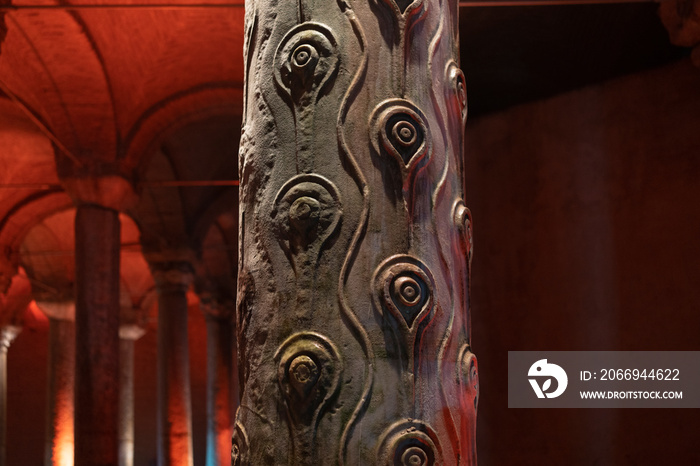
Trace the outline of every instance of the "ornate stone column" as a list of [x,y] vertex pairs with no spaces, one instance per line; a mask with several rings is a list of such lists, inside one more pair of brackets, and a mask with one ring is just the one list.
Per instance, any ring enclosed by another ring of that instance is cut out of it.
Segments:
[[75,323],[75,304],[71,299],[62,301],[37,301],[37,306],[49,318],[49,351],[47,403],[47,418],[44,455],[45,459],[44,466],[74,466],[74,420],[76,340]]
[[120,357],[119,408],[119,466],[134,466],[134,444],[135,440],[134,433],[134,350],[135,342],[145,334],[145,329],[140,325],[133,323],[121,324],[119,332],[120,342]]
[[119,175],[103,175],[96,168],[81,176],[63,177],[62,183],[77,205],[75,222],[76,318],[76,399],[81,400],[75,406],[75,466],[112,466],[118,463],[119,389],[119,344],[120,308],[119,296],[120,276],[120,225],[119,213],[135,203],[136,198],[131,183]]
[[273,0],[252,0],[246,4],[246,79],[243,131],[240,148],[240,236],[243,249],[239,272],[237,322],[243,390],[233,438],[233,464],[356,465],[475,465],[475,427],[478,385],[476,359],[471,351],[469,309],[470,214],[464,203],[462,134],[466,113],[465,79],[458,65],[458,2],[441,0],[379,0],[368,2],[329,0],[280,3]]
[[200,307],[205,316],[207,329],[207,439],[206,466],[218,466],[230,463],[233,415],[238,405],[237,368],[233,319],[235,307],[235,300],[223,298],[220,294],[209,291],[203,291],[199,293]]
[[193,280],[193,269],[190,261],[180,260],[155,260],[148,258],[158,293],[158,421],[157,446],[159,466],[193,466],[191,408],[188,329],[188,311],[187,292]]

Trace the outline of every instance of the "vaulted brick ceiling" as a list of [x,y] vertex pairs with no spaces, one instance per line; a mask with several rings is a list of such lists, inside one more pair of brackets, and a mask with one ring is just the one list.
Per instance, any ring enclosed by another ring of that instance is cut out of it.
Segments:
[[[67,3],[48,0],[20,0],[1,10],[4,36],[0,49],[0,139],[0,247],[18,247],[30,227],[71,204],[58,183],[56,165],[60,174],[84,170],[113,170],[136,182],[141,190],[141,203],[130,212],[147,242],[159,247],[195,246],[204,240],[214,219],[237,202],[234,186],[164,186],[166,181],[236,180],[236,159],[242,103],[244,22],[244,5],[217,0],[196,6],[182,0],[134,1],[77,0]],[[673,60],[688,53],[670,45],[652,3],[620,5],[461,8],[462,63],[469,88],[471,117]]]

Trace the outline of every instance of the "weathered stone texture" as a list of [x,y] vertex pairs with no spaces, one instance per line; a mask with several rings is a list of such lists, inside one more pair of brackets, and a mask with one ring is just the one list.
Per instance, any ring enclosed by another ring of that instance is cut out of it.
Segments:
[[378,464],[433,465],[476,464],[474,434],[478,393],[476,360],[470,349],[468,260],[471,254],[471,217],[463,202],[462,135],[466,111],[465,79],[458,66],[457,3],[437,0],[350,2],[302,0],[283,5],[274,0],[250,1],[246,4],[246,81],[244,119],[239,161],[241,185],[240,220],[241,253],[237,321],[242,394],[233,440],[233,464],[356,465]]

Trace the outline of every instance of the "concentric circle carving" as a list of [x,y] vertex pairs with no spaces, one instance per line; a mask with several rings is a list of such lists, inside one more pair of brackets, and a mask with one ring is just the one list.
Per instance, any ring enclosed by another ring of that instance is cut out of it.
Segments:
[[306,355],[301,354],[291,361],[288,372],[288,379],[299,395],[306,398],[318,381],[320,372],[318,365],[314,359]]
[[456,200],[453,211],[453,221],[461,233],[462,241],[462,250],[468,260],[469,265],[471,265],[473,250],[473,232],[471,211],[466,206],[461,199],[457,201]]
[[311,174],[303,174],[290,179],[279,191],[275,200],[275,207],[272,214],[279,233],[280,241],[284,249],[294,254],[314,247],[320,249],[328,238],[334,233],[340,222],[342,215],[341,203],[338,191],[334,184],[329,180],[319,175]]
[[431,273],[427,266],[418,259],[407,255],[396,255],[383,262],[375,272],[374,281],[375,291],[383,308],[387,309],[396,320],[401,328],[405,328],[409,333],[414,333],[418,325],[422,321],[430,316],[433,305],[434,281]]
[[299,426],[313,427],[330,400],[335,394],[339,387],[339,382],[343,369],[341,358],[334,344],[326,337],[320,334],[311,332],[303,332],[294,335],[286,340],[274,355],[278,368],[278,382],[292,419]]
[[463,124],[466,121],[467,113],[467,100],[466,79],[462,71],[454,60],[451,60],[446,67],[446,81],[449,85],[449,90],[450,98],[455,104],[457,113],[461,118]]
[[434,303],[435,283],[430,269],[421,261],[413,256],[405,255],[395,255],[384,261],[376,270],[373,279],[374,296],[375,306],[382,314],[385,320],[391,323],[390,327],[398,338],[406,370],[411,373],[416,373],[418,362],[416,355],[420,353],[417,349],[420,345],[422,334],[434,315]]
[[403,99],[391,99],[383,102],[375,109],[370,119],[370,138],[377,154],[387,154],[396,160],[404,176],[422,164],[430,156],[431,142],[427,120],[423,112],[410,102]]
[[479,395],[479,384],[478,365],[476,356],[471,351],[469,345],[464,345],[460,351],[459,358],[459,381],[463,388],[462,396],[468,400],[473,406],[474,410],[477,410]]
[[382,434],[377,454],[377,464],[384,466],[435,466],[443,464],[439,440],[435,431],[424,422],[407,419],[395,423]]
[[[291,29],[283,39],[278,47],[275,58],[274,70],[276,83],[297,103],[302,103],[303,96],[317,98],[319,93],[329,81],[337,70],[339,61],[337,50],[337,42],[330,28],[320,23],[312,22],[306,22]],[[314,103],[310,101],[304,103]]]

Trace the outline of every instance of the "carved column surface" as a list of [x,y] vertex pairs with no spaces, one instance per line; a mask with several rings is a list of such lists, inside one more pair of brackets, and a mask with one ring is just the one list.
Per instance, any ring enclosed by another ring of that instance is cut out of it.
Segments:
[[444,0],[373,0],[369,2],[329,0],[280,3],[274,0],[250,0],[246,6],[246,75],[243,131],[240,148],[240,260],[237,321],[243,392],[233,438],[233,464],[354,465],[475,465],[475,427],[478,387],[477,362],[471,350],[469,314],[469,266],[472,248],[472,218],[464,202],[462,134],[467,113],[465,79],[458,65],[458,3]]
[[9,347],[12,342],[20,332],[22,328],[15,326],[6,326],[0,330],[0,466],[6,466],[6,461],[7,413],[7,355]]
[[122,324],[119,331],[120,347],[119,420],[119,466],[134,466],[134,444],[135,440],[134,433],[134,350],[135,342],[145,334],[145,329],[138,325]]
[[44,465],[49,466],[72,466],[74,462],[74,405],[75,395],[76,353],[75,306],[74,301],[37,301],[38,308],[49,318],[49,347],[46,431],[44,453]]
[[158,293],[158,434],[158,466],[193,466],[192,448],[192,433],[188,332],[188,313],[187,292],[193,280],[193,269],[189,262],[177,261],[150,263]]
[[231,447],[231,440],[233,432],[233,415],[238,405],[238,386],[237,367],[235,355],[235,338],[233,322],[233,316],[235,309],[233,302],[220,299],[208,293],[200,293],[200,307],[205,315],[207,331],[207,435],[206,466],[213,466],[223,465],[230,463]]

